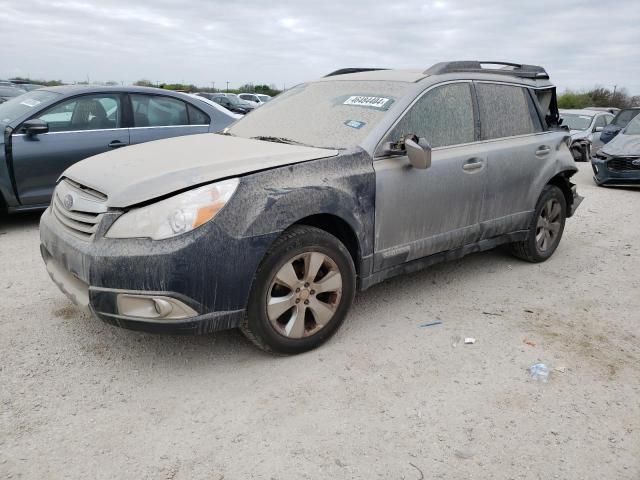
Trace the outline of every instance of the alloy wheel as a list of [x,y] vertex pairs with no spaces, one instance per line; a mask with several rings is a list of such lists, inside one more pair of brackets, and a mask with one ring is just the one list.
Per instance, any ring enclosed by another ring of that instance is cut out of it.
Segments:
[[331,321],[340,303],[342,292],[342,277],[335,261],[325,254],[315,251],[300,254],[286,261],[280,268],[272,280],[267,294],[266,305],[267,316],[271,324],[278,333],[289,338],[303,338],[313,335],[323,328]]
[[545,252],[554,246],[558,238],[562,226],[561,221],[562,208],[558,200],[552,198],[547,201],[542,209],[538,218],[536,232],[536,243],[540,252]]

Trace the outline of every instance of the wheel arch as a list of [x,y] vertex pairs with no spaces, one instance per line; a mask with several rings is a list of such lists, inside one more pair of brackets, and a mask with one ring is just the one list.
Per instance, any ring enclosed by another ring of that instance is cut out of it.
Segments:
[[322,230],[334,236],[343,243],[349,252],[354,263],[357,275],[361,274],[361,259],[362,259],[360,242],[352,225],[347,221],[341,217],[333,214],[323,213],[321,214],[316,214],[305,217],[298,220],[292,225],[303,225],[312,226]]
[[567,216],[570,217],[569,213],[574,200],[572,189],[573,184],[568,180],[577,172],[570,170],[566,170],[558,173],[549,180],[545,185],[553,185],[558,187],[562,192],[564,196],[567,208]]

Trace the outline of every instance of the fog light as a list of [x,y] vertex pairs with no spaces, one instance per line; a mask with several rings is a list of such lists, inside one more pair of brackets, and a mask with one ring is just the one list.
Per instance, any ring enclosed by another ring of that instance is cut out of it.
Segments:
[[124,316],[145,319],[167,320],[188,318],[199,315],[194,309],[182,302],[174,298],[163,296],[124,294],[118,294],[117,301],[118,313]]

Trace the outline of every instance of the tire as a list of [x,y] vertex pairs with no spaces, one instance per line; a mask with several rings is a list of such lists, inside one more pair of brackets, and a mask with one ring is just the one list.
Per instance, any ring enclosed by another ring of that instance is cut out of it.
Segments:
[[561,189],[554,185],[546,185],[539,198],[525,240],[510,244],[510,248],[513,255],[526,261],[537,263],[545,261],[552,256],[560,242],[564,230],[567,209],[565,197]]
[[318,228],[302,225],[296,225],[283,232],[267,252],[254,277],[246,315],[240,327],[241,331],[257,346],[263,350],[284,354],[301,353],[318,347],[332,336],[342,324],[352,304],[356,288],[356,272],[350,253],[336,237]]
[[590,146],[588,145],[583,145],[583,146],[581,150],[581,161],[585,162],[589,162],[591,157]]

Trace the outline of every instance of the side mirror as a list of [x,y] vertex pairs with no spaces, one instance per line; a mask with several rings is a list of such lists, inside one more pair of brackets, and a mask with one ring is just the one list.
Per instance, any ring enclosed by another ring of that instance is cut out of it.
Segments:
[[49,129],[47,122],[39,119],[31,119],[33,120],[28,120],[23,123],[22,126],[24,129],[27,136],[35,136],[35,135],[48,133]]
[[595,127],[594,132],[602,132],[604,128],[605,127],[600,126],[596,126],[598,127]]
[[408,136],[404,142],[407,155],[412,166],[418,169],[428,169],[431,165],[431,154],[432,150],[431,147],[426,140]]

